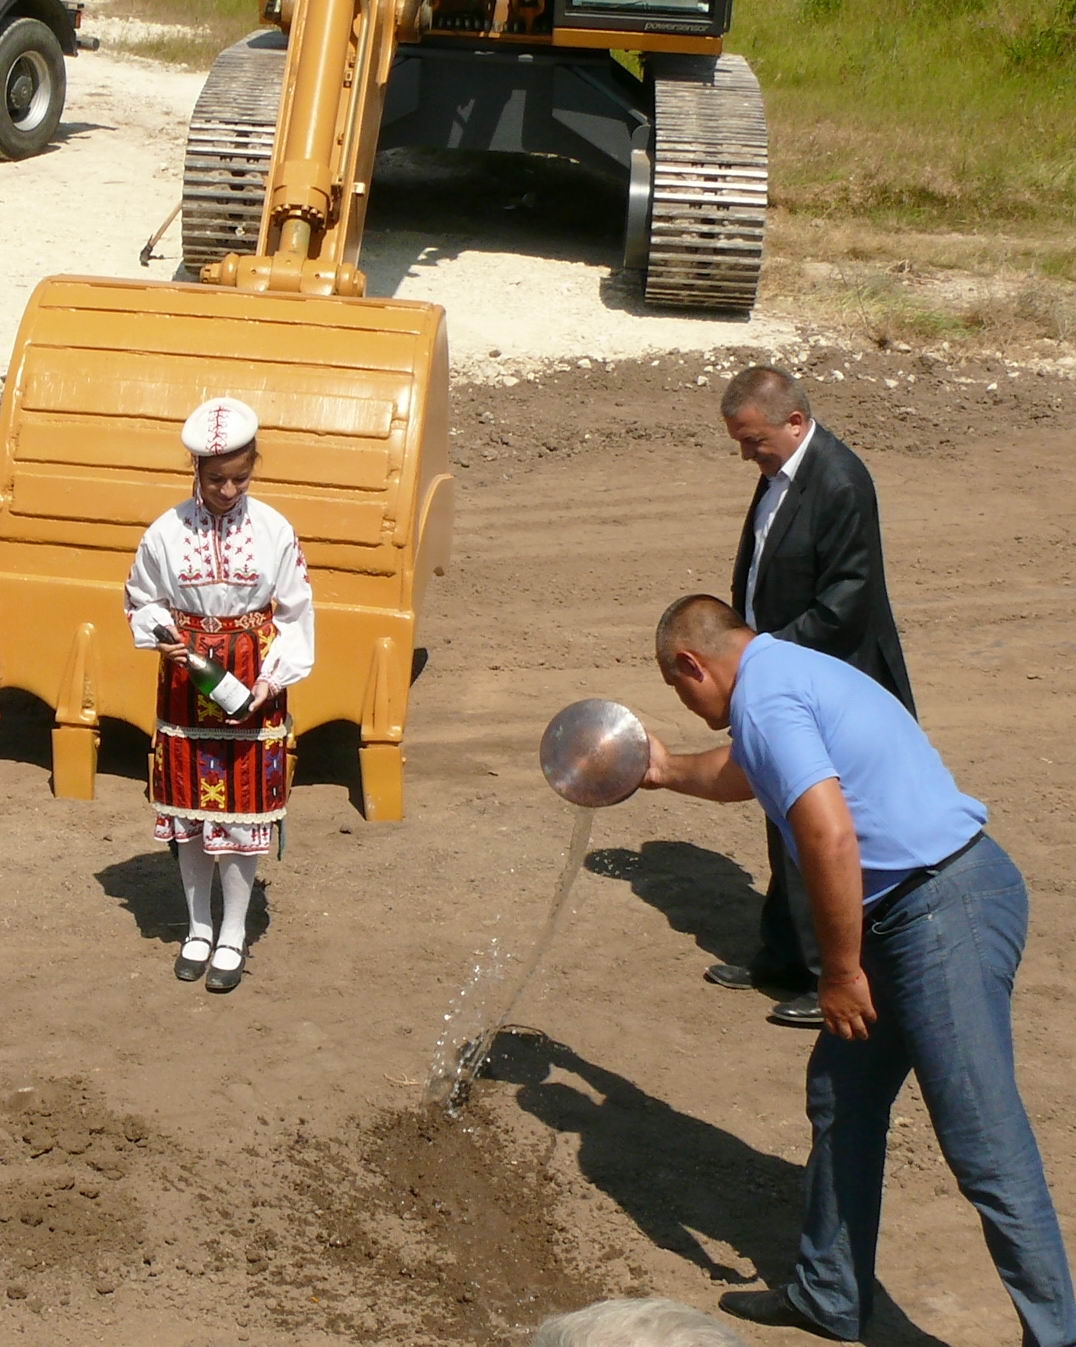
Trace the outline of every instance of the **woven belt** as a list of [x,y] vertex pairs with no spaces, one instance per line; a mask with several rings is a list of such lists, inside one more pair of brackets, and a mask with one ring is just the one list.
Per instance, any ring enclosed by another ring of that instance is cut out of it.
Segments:
[[219,617],[200,615],[173,610],[173,618],[176,628],[212,634],[256,630],[261,629],[272,620],[272,609],[267,607],[260,610],[255,610],[236,617]]
[[985,834],[980,830],[962,846],[936,864],[915,870],[875,904],[864,911],[864,922],[871,923],[883,917],[895,906],[898,901],[946,869],[978,843]]

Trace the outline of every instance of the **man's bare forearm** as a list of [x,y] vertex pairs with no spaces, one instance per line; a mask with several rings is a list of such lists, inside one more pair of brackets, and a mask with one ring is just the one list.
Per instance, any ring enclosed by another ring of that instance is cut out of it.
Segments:
[[859,971],[863,923],[862,880],[857,851],[838,848],[827,852],[824,856],[801,853],[801,868],[804,882],[811,900],[811,911],[821,958],[823,976],[836,980],[851,978]]
[[795,837],[801,874],[811,900],[812,915],[825,975],[840,978],[853,976],[858,970],[862,935],[862,874],[859,850],[853,824],[835,778],[817,784],[798,800],[788,815]]
[[745,775],[731,759],[731,750],[728,745],[695,754],[669,754],[659,742],[651,738],[651,766],[644,784],[652,788],[664,788],[683,794],[722,803],[741,801],[753,798],[753,793]]
[[812,917],[821,958],[819,1000],[828,1030],[846,1039],[867,1037],[876,1016],[869,988],[861,967],[863,916],[863,885],[860,853],[853,822],[836,777],[812,785],[793,805],[788,816],[794,833],[800,871],[810,896]]

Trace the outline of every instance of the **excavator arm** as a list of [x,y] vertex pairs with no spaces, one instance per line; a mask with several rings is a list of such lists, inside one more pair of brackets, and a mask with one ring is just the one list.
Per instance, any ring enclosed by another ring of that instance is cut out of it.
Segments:
[[256,255],[231,255],[203,269],[203,280],[252,292],[279,291],[305,294],[358,296],[365,293],[365,277],[357,264],[386,90],[400,31],[413,30],[417,4],[398,6],[389,0],[298,0],[286,23],[290,33],[274,152],[267,178],[265,203]]

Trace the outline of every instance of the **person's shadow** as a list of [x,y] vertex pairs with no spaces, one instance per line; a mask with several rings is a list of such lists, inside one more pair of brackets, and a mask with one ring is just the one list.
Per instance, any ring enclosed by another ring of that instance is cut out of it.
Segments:
[[[169,945],[182,943],[188,928],[188,917],[178,865],[168,849],[163,845],[159,851],[137,855],[109,865],[94,874],[107,898],[114,899],[133,916],[142,938]],[[267,930],[270,922],[264,884],[256,879],[247,918],[247,944],[252,947]],[[215,875],[212,905],[215,926],[219,928],[221,909],[219,877]]]
[[592,851],[585,860],[586,869],[596,874],[629,882],[632,892],[664,915],[673,929],[691,935],[701,950],[724,962],[745,964],[757,949],[759,916],[762,898],[753,885],[751,875],[730,858],[687,842],[675,841],[648,841],[636,851],[626,848],[610,848]]
[[[733,1134],[678,1111],[621,1076],[586,1060],[566,1045],[533,1030],[505,1028],[496,1035],[483,1076],[518,1085],[516,1103],[554,1131],[579,1134],[579,1171],[593,1184],[614,1199],[650,1241],[698,1266],[713,1280],[738,1286],[757,1278],[740,1272],[711,1254],[704,1241],[732,1247],[771,1287],[787,1282],[798,1241],[802,1202],[802,1167],[757,1150]],[[915,1326],[878,1286],[873,1323],[862,1341],[870,1347],[946,1347],[945,1343]],[[579,1084],[550,1078],[553,1072],[575,1075]]]

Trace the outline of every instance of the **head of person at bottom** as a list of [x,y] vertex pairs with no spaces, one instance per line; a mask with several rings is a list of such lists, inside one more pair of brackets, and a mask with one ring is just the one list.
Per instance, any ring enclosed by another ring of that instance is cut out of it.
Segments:
[[663,1298],[615,1299],[600,1301],[580,1310],[547,1319],[539,1328],[527,1347],[747,1347],[740,1336],[695,1308]]
[[695,594],[679,598],[666,609],[658,623],[655,642],[657,661],[664,680],[677,694],[685,707],[704,720],[710,728],[717,730],[728,727],[732,693],[743,651],[756,634],[730,605],[711,595]]
[[232,510],[248,491],[259,456],[256,440],[259,425],[257,415],[246,403],[232,397],[217,397],[204,402],[189,415],[182,429],[181,440],[192,456],[196,475],[196,494],[211,514],[221,516]]
[[809,401],[801,382],[785,370],[772,366],[751,366],[734,376],[725,389],[721,402],[721,411],[729,436],[739,445],[742,458],[755,463],[764,477],[773,478],[796,452],[806,437],[813,423]]

